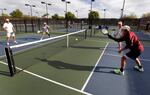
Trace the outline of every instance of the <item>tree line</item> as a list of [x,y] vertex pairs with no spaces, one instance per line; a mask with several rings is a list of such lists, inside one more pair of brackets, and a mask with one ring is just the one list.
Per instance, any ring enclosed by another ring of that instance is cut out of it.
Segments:
[[[1,13],[0,19],[3,18],[39,18],[43,17],[41,18],[46,18],[48,14],[43,14],[41,17],[36,16],[32,16],[32,17],[28,15],[23,14],[23,12],[21,10],[17,9],[16,9],[9,14],[10,15],[3,13],[2,15]],[[60,16],[57,14],[52,15],[50,18],[55,19],[66,19],[70,20],[73,19],[77,19],[77,18],[74,13],[70,12],[68,12],[65,14],[65,18],[64,16]],[[99,12],[95,11],[90,11],[88,15],[88,19],[99,19],[100,17],[100,16]],[[132,13],[128,15],[125,15],[121,18],[129,18],[133,19],[137,18],[136,14]],[[142,15],[141,18],[150,18],[150,13],[146,13]]]

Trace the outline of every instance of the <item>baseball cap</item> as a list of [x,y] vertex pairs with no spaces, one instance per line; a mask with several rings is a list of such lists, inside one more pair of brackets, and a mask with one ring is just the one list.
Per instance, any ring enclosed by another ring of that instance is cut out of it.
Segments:
[[6,20],[7,21],[9,21],[8,17]]

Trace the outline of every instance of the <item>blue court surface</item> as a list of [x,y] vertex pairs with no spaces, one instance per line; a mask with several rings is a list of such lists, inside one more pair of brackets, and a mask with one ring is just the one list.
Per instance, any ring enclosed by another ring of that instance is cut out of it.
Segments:
[[[41,35],[36,34],[38,35],[33,34],[35,35],[30,34],[32,35],[25,35],[21,37],[19,37],[15,40],[17,40],[17,44],[19,44],[31,42],[35,41],[40,40],[41,36]],[[1,40],[0,43],[0,48],[1,48],[0,52],[0,56],[6,55],[5,54],[4,50],[6,46],[6,41],[5,40]],[[15,45],[16,45],[15,42],[14,44],[12,40],[10,40],[10,46]],[[43,39],[48,38],[46,35]]]
[[[101,58],[101,59],[98,63],[96,68],[95,69],[93,74],[90,79],[86,85],[87,85],[84,90],[85,91],[93,94],[94,95],[149,95],[150,82],[150,77],[149,75],[150,71],[149,66],[150,68],[150,57],[149,52],[150,54],[150,49],[149,45],[145,45],[145,50],[142,54],[140,58],[143,65],[145,71],[141,73],[133,69],[134,65],[136,65],[133,60],[129,59],[128,58],[127,63],[125,71],[125,76],[123,76],[117,75],[113,73],[113,70],[120,67],[120,63],[121,55],[123,54],[118,54],[117,51],[117,47],[116,49],[117,44],[111,43],[110,42]],[[141,33],[139,33],[138,36],[141,36],[138,38],[145,36],[149,36]],[[145,41],[146,39],[148,37],[145,37]]]

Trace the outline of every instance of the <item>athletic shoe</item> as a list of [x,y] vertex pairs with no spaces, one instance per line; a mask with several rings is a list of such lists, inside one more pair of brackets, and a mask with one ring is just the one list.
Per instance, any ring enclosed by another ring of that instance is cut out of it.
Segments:
[[134,66],[134,69],[138,70],[140,72],[144,72],[143,66],[142,68],[137,67],[139,66]]
[[13,42],[16,44],[19,42],[15,41]]
[[121,73],[120,69],[116,69],[115,68],[114,73],[120,75],[124,75],[124,71],[122,72]]

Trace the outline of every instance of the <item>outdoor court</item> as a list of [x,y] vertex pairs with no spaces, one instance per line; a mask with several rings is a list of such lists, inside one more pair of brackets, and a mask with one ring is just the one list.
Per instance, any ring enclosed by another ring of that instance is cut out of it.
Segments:
[[[12,77],[10,77],[8,67],[5,60],[1,58],[0,65],[0,91],[1,95],[149,95],[149,91],[150,85],[149,81],[150,79],[149,75],[150,71],[149,66],[150,68],[150,55],[149,57],[150,49],[150,45],[149,38],[150,40],[150,35],[142,33],[136,33],[141,38],[146,40],[142,42],[145,48],[145,50],[142,54],[140,58],[143,65],[145,72],[141,73],[133,69],[134,63],[131,59],[127,60],[127,64],[125,72],[125,76],[117,75],[112,72],[115,69],[120,67],[120,59],[122,54],[118,54],[117,49],[117,43],[111,40],[106,37],[99,37],[103,35],[98,34],[94,37],[89,37],[80,41],[72,41],[70,47],[67,48],[63,45],[66,45],[65,41],[61,40],[53,43],[48,43],[50,44],[43,47],[38,47],[41,49],[35,49],[31,50],[26,53],[22,53],[15,56],[16,60],[14,61],[18,63],[16,65],[17,73]],[[28,36],[21,36],[17,38],[18,44],[34,41],[40,40],[39,35],[32,35]],[[0,52],[1,56],[4,56],[4,52],[5,42],[3,39],[0,43]],[[43,52],[44,50],[51,51],[51,53]],[[35,47],[32,44],[31,47]],[[26,48],[22,48],[21,51]],[[14,51],[18,53],[18,50]],[[40,55],[40,52],[44,53]],[[54,37],[58,35],[54,35]]]

